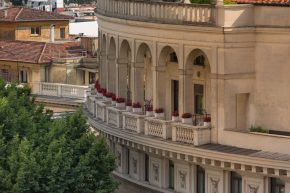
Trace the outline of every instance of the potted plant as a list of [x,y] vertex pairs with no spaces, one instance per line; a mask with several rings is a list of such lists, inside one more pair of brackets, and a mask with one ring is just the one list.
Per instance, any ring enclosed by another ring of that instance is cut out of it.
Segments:
[[182,115],[182,123],[187,124],[192,124],[192,114],[190,113],[185,113],[183,114]]
[[102,88],[98,88],[97,91],[97,95],[101,97],[103,97]]
[[203,121],[204,121],[204,126],[208,126],[207,127],[211,126],[211,117],[206,116]]
[[105,96],[106,96],[106,100],[110,102],[112,101],[112,99],[113,93],[107,92]]
[[111,96],[112,100],[111,104],[114,106],[116,105],[116,99],[117,99],[115,94],[112,94],[112,98]]
[[116,107],[125,107],[125,99],[120,97],[117,97],[116,102]]
[[104,101],[105,100],[107,99],[106,95],[107,93],[107,89],[103,88],[101,90],[103,97]]
[[164,109],[162,108],[158,108],[156,109],[155,110],[154,117],[157,118],[164,118],[165,114],[164,116]]
[[139,102],[135,102],[135,104],[134,102],[132,106],[133,108],[133,113],[141,113],[142,112],[142,108],[140,103]]
[[126,111],[131,111],[132,109],[132,102],[131,101],[127,101],[126,104]]
[[151,117],[154,115],[153,112],[153,106],[149,105],[150,106],[146,106],[145,110],[146,112],[146,116]]
[[177,111],[173,111],[175,112],[172,112],[172,121],[177,122],[179,121],[179,113]]

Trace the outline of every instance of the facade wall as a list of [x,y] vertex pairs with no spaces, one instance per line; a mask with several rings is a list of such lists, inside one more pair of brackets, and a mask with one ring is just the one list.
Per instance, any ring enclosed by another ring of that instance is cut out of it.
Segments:
[[[165,108],[166,119],[170,119],[173,109],[172,80],[178,80],[179,88],[179,99],[178,110],[180,115],[187,112],[193,113],[196,106],[193,94],[193,84],[205,84],[203,107],[212,116],[212,129],[211,136],[212,142],[243,147],[244,143],[238,143],[234,136],[227,138],[232,135],[232,131],[238,131],[248,132],[251,127],[257,127],[261,126],[268,129],[280,131],[290,131],[288,127],[289,123],[287,105],[287,89],[288,77],[286,77],[288,59],[287,34],[274,38],[273,33],[279,33],[279,29],[272,29],[266,32],[259,28],[259,33],[251,28],[237,28],[223,31],[219,28],[188,26],[161,25],[150,23],[143,24],[133,21],[126,21],[99,16],[99,27],[102,38],[101,43],[101,82],[103,86],[119,96],[127,97],[126,87],[130,86],[131,100],[143,103],[145,93],[145,99],[151,100],[154,108]],[[191,67],[199,49],[207,59],[207,67],[200,69]],[[245,146],[257,149],[265,146],[265,150],[287,153],[277,145],[271,147],[266,144],[256,144],[254,140]],[[178,59],[176,64],[170,63],[168,54],[175,51]],[[122,71],[124,64],[130,68],[130,85],[124,85],[128,76],[127,70]],[[143,81],[140,77],[144,76],[144,72],[149,74],[145,77],[151,84],[145,83],[145,91],[142,88]],[[124,41],[128,42],[128,47],[124,46]],[[278,144],[284,144],[282,138]],[[269,137],[274,141],[278,138]],[[131,53],[127,55],[122,52]],[[272,35],[268,34],[273,30]],[[145,66],[153,66],[148,68]]]
[[[15,40],[36,41],[49,42],[50,40],[50,26],[55,24],[54,33],[55,40],[61,40],[60,35],[60,28],[63,27],[65,28],[65,36],[64,40],[69,38],[69,27],[68,25],[69,21],[45,21],[41,22],[37,21],[38,22],[17,22],[13,23],[5,22],[0,23],[0,29],[6,29],[3,31],[1,30],[0,34],[0,38],[3,40],[8,40],[6,39]],[[40,27],[41,30],[40,35],[35,35],[31,34],[31,27]]]

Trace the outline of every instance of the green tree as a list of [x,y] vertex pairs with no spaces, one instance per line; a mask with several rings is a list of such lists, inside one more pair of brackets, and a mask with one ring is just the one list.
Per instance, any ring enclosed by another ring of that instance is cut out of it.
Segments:
[[86,119],[81,110],[75,113],[60,119],[52,119],[52,112],[44,110],[44,106],[35,105],[34,100],[30,95],[30,91],[27,87],[19,88],[14,84],[7,87],[4,82],[0,79],[0,192],[9,193],[107,193],[112,192],[116,189],[117,185],[112,179],[110,174],[115,168],[115,158],[110,152],[104,139],[96,136],[90,131]]

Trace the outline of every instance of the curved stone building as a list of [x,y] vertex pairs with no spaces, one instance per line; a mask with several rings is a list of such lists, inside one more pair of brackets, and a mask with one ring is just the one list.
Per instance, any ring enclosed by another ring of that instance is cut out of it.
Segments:
[[[117,167],[116,175],[148,188],[162,192],[199,193],[290,193],[290,75],[290,8],[284,5],[272,6],[241,4],[225,5],[221,2],[211,5],[125,0],[99,0],[96,11],[99,25],[100,71],[99,92],[105,89],[112,94],[105,93],[108,98],[95,91],[88,98],[87,103],[90,124],[108,139],[110,145],[117,158]],[[125,107],[121,98],[118,107],[108,99],[112,95],[134,102],[134,113]],[[152,106],[158,112],[160,117],[151,117],[145,110]],[[172,112],[179,112],[179,121],[172,121]],[[137,113],[138,102],[143,110]]]

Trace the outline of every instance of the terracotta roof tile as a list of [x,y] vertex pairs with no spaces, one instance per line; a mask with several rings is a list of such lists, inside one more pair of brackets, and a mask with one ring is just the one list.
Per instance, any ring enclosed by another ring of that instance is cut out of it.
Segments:
[[30,41],[14,41],[0,40],[0,61],[15,61],[31,63],[40,64],[50,63],[51,62],[53,57],[58,53],[62,53],[69,52],[69,50],[81,49],[80,47],[80,43],[78,42],[68,42],[59,44],[55,43],[36,42]]
[[[27,21],[38,21],[57,20],[69,20],[74,18],[66,15],[62,15],[57,13],[34,9],[22,7],[10,7],[5,9],[0,9],[0,21],[8,21],[12,22]],[[6,11],[7,15],[5,17],[5,13]]]

